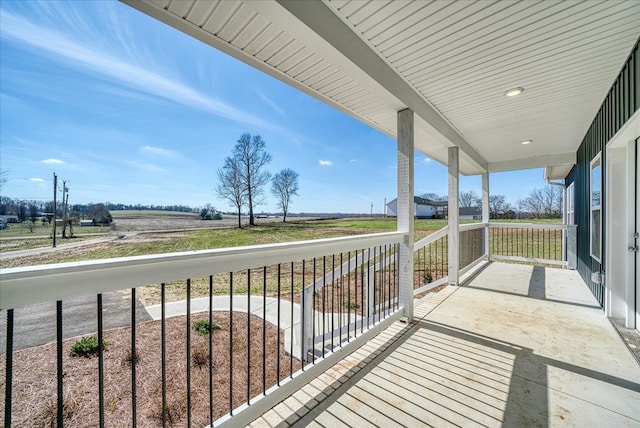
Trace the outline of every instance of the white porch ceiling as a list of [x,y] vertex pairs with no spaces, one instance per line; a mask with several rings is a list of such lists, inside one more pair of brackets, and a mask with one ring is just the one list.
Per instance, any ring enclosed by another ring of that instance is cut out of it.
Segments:
[[[416,149],[443,163],[447,163],[447,147],[460,146],[462,174],[538,167],[558,167],[554,171],[568,171],[584,134],[640,34],[640,0],[573,1],[569,0],[476,0],[323,0],[309,1],[287,0],[122,0],[128,4],[298,88],[395,138],[397,111],[410,107],[416,114]],[[510,99],[503,94],[512,87],[525,87],[524,94]],[[523,140],[533,140],[532,144],[520,145]]]

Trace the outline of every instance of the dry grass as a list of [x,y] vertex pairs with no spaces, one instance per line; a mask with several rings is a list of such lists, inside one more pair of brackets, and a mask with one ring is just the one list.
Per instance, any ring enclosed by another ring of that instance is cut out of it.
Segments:
[[[228,312],[216,312],[213,316],[222,329],[214,331],[212,339],[214,419],[228,413],[231,405],[235,408],[247,401],[248,379],[251,397],[258,395],[277,382],[276,354],[279,339],[281,364],[279,376],[281,380],[290,375],[291,362],[295,373],[300,367],[300,362],[284,353],[284,339],[274,326],[267,323],[265,349],[268,363],[263,367],[262,320],[239,313],[233,313],[233,343],[230,345],[230,317]],[[131,366],[135,359],[137,398],[137,425],[141,427],[156,427],[162,424],[161,325],[158,320],[137,325],[136,345],[137,357],[132,358],[129,328],[109,330],[103,334],[107,345],[104,351],[104,400],[106,425],[112,427],[131,426],[132,413],[131,396]],[[49,344],[15,352],[13,363],[12,427],[55,426],[57,410],[56,381],[56,343]],[[98,358],[70,358],[69,351],[76,338],[64,341],[64,365],[65,427],[98,426]],[[166,418],[169,426],[186,426],[187,398],[186,317],[177,317],[166,320]],[[200,336],[191,329],[191,408],[193,426],[206,426],[209,422],[209,337]],[[0,372],[5,373],[6,355],[1,355],[0,360]],[[4,391],[6,381],[3,375],[0,379],[0,390]],[[205,318],[207,313],[192,316],[192,321]],[[0,403],[0,415],[4,414],[4,399]],[[248,355],[248,340],[249,336],[251,349]],[[251,335],[247,335],[249,322]]]

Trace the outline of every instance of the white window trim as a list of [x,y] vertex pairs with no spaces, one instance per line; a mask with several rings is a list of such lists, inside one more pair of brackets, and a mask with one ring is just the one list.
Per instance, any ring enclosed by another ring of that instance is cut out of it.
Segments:
[[567,224],[575,224],[575,187],[573,181],[567,188],[567,193],[566,191],[567,199]]
[[[601,175],[600,182],[600,198],[599,203],[596,207],[593,203],[593,173],[594,165],[598,163],[601,172],[602,170],[601,151],[590,161],[589,178],[590,183],[589,190],[589,204],[590,208],[589,213],[589,226],[590,256],[601,264],[602,248],[602,192],[602,171],[600,174]],[[600,221],[598,233],[598,237],[599,247],[598,256],[594,255],[593,240],[594,233],[593,216],[594,211],[600,211]]]

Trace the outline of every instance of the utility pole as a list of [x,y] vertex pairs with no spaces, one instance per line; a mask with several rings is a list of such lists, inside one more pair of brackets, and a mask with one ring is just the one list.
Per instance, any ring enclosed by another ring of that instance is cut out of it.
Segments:
[[57,247],[56,246],[56,216],[57,194],[57,177],[55,173],[54,172],[54,176],[53,205],[53,248]]
[[385,197],[384,199],[384,216],[386,219],[387,215],[387,201]]
[[66,238],[67,213],[68,193],[68,189],[66,185],[67,180],[63,180],[63,223],[62,238]]
[[373,214],[373,205],[374,205],[372,201],[371,203],[371,211],[370,215],[372,218]]

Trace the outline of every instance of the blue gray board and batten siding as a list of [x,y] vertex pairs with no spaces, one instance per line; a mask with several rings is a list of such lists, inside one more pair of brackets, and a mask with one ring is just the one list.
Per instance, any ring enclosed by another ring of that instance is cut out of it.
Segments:
[[601,152],[602,194],[602,257],[603,261],[606,253],[606,239],[604,227],[606,223],[606,188],[605,184],[606,170],[606,145],[640,107],[640,60],[639,45],[637,41],[622,69],[612,86],[583,139],[577,153],[577,163],[566,178],[565,182],[567,186],[574,182],[575,196],[574,203],[578,237],[578,271],[600,303],[604,308],[605,300],[605,285],[595,283],[591,280],[592,272],[605,272],[605,266],[590,256],[590,162]]

